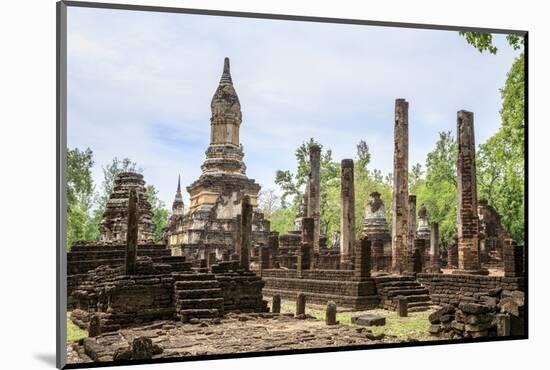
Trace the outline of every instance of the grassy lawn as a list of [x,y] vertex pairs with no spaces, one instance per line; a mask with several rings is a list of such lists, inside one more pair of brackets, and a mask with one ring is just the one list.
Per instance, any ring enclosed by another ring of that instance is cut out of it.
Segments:
[[67,312],[67,343],[72,342],[87,337],[88,335],[87,331],[85,330],[80,329],[80,328],[71,322],[70,317],[70,312]]
[[[373,309],[365,311],[343,312],[337,313],[337,319],[342,324],[353,326],[362,327],[351,323],[351,317],[363,313],[370,313],[379,315],[386,318],[386,325],[382,326],[374,326],[366,327],[375,334],[383,334],[394,336],[404,341],[417,340],[425,341],[438,339],[428,334],[428,330],[430,325],[428,317],[432,310],[421,312],[412,312],[406,317],[399,317],[397,312],[389,311],[382,309]],[[315,317],[319,320],[325,321],[325,308],[318,305],[306,304],[306,313]],[[295,313],[295,302],[282,300],[281,311]]]

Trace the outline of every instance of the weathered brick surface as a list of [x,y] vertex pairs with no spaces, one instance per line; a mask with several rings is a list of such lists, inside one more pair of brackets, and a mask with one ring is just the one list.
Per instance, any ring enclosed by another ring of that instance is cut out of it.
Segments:
[[[107,265],[112,267],[123,266],[125,261],[125,245],[118,243],[106,243],[91,241],[77,241],[72,246],[71,251],[67,252],[67,289],[68,307],[72,307],[74,303],[72,293],[87,276],[88,271],[93,270],[100,266]],[[161,244],[139,244],[137,248],[137,257],[150,257],[156,263],[169,264],[173,271],[190,271],[192,264],[186,261],[185,257],[175,256],[170,256],[170,250],[166,249],[166,246]]]
[[458,192],[457,221],[458,249],[458,269],[465,271],[477,271],[481,269],[479,252],[477,200],[476,178],[475,147],[474,131],[473,112],[459,111],[457,114],[457,146],[458,150],[457,159],[457,180]]
[[432,301],[436,304],[442,305],[447,304],[458,305],[460,301],[471,302],[485,302],[490,293],[495,289],[501,289],[506,292],[525,291],[524,278],[521,277],[517,278],[490,276],[476,275],[464,274],[466,275],[446,274],[432,274],[422,273],[417,275],[417,280],[429,290]]
[[307,296],[309,301],[324,305],[329,300],[334,301],[338,306],[356,308],[372,308],[377,307],[378,303],[374,282],[371,278],[367,278],[357,279],[353,270],[303,270],[300,279],[297,275],[296,270],[271,269],[272,270],[264,270],[262,277],[266,284],[263,290],[263,294],[269,296],[279,294],[282,298],[294,300],[299,292],[304,292]]
[[504,272],[505,276],[510,277],[520,277],[524,275],[524,247],[516,245],[512,239],[506,239],[504,242],[504,250],[503,248],[504,256]]
[[308,198],[307,217],[313,218],[314,222],[313,247],[314,251],[318,251],[320,247],[319,241],[320,237],[320,174],[321,148],[317,145],[312,145],[310,148],[310,170],[309,179]]
[[413,253],[416,230],[416,195],[409,195],[408,204],[408,228],[407,243],[408,253]]
[[353,261],[355,248],[355,201],[354,178],[354,173],[353,160],[349,159],[344,159],[341,163],[341,186],[340,209],[340,243],[341,263],[349,263]]
[[408,249],[407,245],[408,229],[408,102],[403,99],[399,99],[395,100],[394,147],[393,182],[393,202],[392,206],[393,216],[392,220],[393,224],[392,229],[392,271],[398,273],[406,271],[407,267]]

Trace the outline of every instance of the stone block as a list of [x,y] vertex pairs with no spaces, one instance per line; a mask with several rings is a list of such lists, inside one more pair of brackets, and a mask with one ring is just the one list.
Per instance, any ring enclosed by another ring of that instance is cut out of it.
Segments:
[[385,317],[377,315],[371,314],[362,314],[364,315],[354,316],[351,319],[352,324],[366,326],[382,326],[386,324],[386,320]]

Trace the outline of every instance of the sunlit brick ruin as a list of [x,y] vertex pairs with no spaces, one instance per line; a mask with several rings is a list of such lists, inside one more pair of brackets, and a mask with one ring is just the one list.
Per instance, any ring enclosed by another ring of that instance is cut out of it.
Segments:
[[[154,228],[141,174],[127,172],[118,175],[100,227],[100,241],[76,241],[67,253],[68,305],[73,323],[89,331],[89,337],[73,344],[69,349],[76,361],[112,361],[135,358],[135,343],[128,338],[153,339],[148,359],[207,353],[230,353],[239,351],[272,350],[392,342],[398,339],[357,329],[364,325],[385,325],[387,319],[368,311],[375,309],[393,311],[402,316],[429,311],[426,334],[442,339],[521,335],[524,331],[524,247],[516,244],[505,230],[495,209],[485,200],[477,200],[474,114],[463,110],[457,113],[457,196],[456,244],[443,250],[440,241],[440,221],[431,214],[429,207],[409,191],[409,129],[409,101],[396,98],[394,117],[387,117],[387,131],[394,134],[393,189],[391,205],[385,205],[379,192],[370,192],[366,204],[357,204],[353,159],[342,159],[340,170],[340,229],[328,240],[322,228],[320,172],[321,147],[314,145],[309,148],[309,174],[292,229],[283,233],[271,232],[269,222],[258,209],[259,184],[247,177],[239,134],[242,119],[241,108],[226,57],[222,75],[211,102],[210,140],[200,177],[186,187],[190,201],[186,209],[179,177],[169,223],[164,232],[164,242],[153,243]],[[336,321],[336,314],[343,311],[352,313],[351,323]],[[356,207],[364,217],[356,222]],[[312,313],[322,312],[321,322]],[[266,331],[259,332],[258,325],[270,329]],[[385,208],[391,209],[391,223]],[[178,174],[165,174],[174,180]]]
[[[257,207],[257,201],[260,185],[246,176],[246,166],[243,160],[244,155],[240,142],[239,133],[242,119],[241,106],[231,78],[229,58],[225,58],[222,76],[211,102],[210,143],[206,151],[206,158],[201,166],[202,174],[198,179],[187,187],[190,198],[189,208],[186,213],[180,212],[171,219],[167,229],[166,236],[173,255],[177,256],[181,255],[196,259],[207,259],[210,253],[215,253],[217,259],[222,259],[223,253],[230,254],[234,252],[237,244],[238,227],[242,198],[249,195],[253,207]],[[260,212],[254,211],[253,220],[253,242],[266,244],[269,231],[269,223]],[[179,180],[175,203],[182,197]]]

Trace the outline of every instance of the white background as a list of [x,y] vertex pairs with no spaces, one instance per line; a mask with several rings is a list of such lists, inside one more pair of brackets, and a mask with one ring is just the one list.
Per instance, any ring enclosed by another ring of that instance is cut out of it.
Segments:
[[[3,1],[0,13],[0,92],[0,174],[0,233],[1,313],[0,317],[1,367],[5,369],[17,368],[34,369],[55,367],[55,186],[56,182],[55,153],[55,0],[50,0]],[[402,367],[408,369],[425,368],[463,369],[486,368],[509,369],[547,367],[543,351],[548,348],[549,319],[548,276],[550,257],[547,235],[548,183],[548,124],[547,107],[549,79],[549,25],[545,1],[472,1],[468,0],[454,1],[343,1],[254,0],[152,1],[126,1],[127,3],[227,10],[450,25],[530,30],[529,70],[530,76],[529,180],[530,298],[530,339],[525,341],[362,351],[323,354],[256,358],[156,365],[164,369],[212,369],[216,368],[265,369],[301,368],[336,369],[345,367],[386,368]]]

